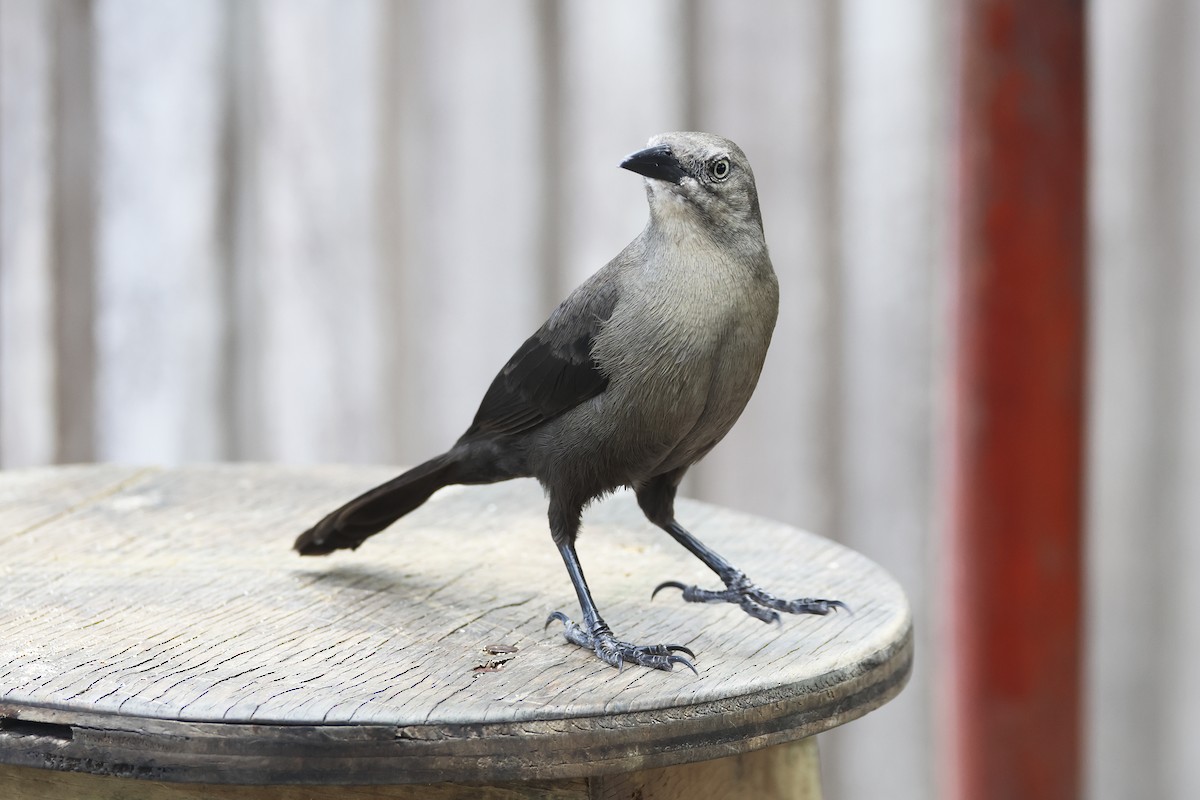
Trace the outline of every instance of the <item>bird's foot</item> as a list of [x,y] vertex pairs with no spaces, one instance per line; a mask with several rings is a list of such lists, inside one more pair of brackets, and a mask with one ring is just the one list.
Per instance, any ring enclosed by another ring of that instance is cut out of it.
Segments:
[[655,588],[652,597],[665,587],[681,589],[684,601],[701,603],[726,602],[737,604],[750,616],[768,623],[780,622],[780,611],[793,614],[810,614],[825,615],[838,609],[850,611],[849,607],[842,601],[811,598],[802,598],[794,600],[782,600],[758,588],[742,572],[736,571],[725,579],[727,588],[722,591],[707,590],[674,581],[667,581]]
[[571,643],[591,650],[604,662],[620,670],[626,662],[671,672],[675,664],[681,664],[699,675],[689,658],[674,653],[686,653],[688,657],[695,658],[694,652],[684,646],[660,644],[639,646],[616,639],[606,624],[600,619],[588,629],[577,624],[561,612],[555,611],[547,617],[546,626],[556,619],[564,624],[564,637]]

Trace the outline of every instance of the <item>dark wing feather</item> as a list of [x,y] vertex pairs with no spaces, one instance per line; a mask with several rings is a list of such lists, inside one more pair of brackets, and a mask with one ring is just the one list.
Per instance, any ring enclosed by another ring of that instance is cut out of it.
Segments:
[[602,393],[608,385],[608,379],[592,359],[592,344],[603,323],[611,316],[616,294],[614,288],[602,288],[599,281],[591,280],[573,292],[542,327],[521,346],[496,377],[485,394],[472,424],[462,438],[469,439],[484,435],[518,434],[529,430]]

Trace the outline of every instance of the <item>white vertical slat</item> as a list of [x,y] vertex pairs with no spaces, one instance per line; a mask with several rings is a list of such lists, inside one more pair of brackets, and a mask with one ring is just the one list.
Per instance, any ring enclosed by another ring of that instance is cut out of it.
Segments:
[[1099,3],[1093,16],[1092,191],[1093,345],[1091,393],[1089,651],[1091,742],[1088,775],[1089,794],[1102,800],[1133,795],[1183,799],[1200,794],[1200,762],[1196,758],[1194,723],[1200,707],[1193,666],[1200,654],[1200,598],[1195,577],[1200,560],[1200,506],[1195,489],[1200,482],[1200,307],[1199,236],[1200,127],[1199,60],[1200,16],[1192,6],[1164,1],[1143,4]]
[[222,457],[224,423],[220,410],[224,316],[217,222],[223,48],[221,44],[224,5],[215,1],[168,5],[147,0],[106,0],[96,4],[98,141],[98,205],[96,229],[96,348],[97,456],[103,460],[170,463]]
[[1173,366],[1164,351],[1164,293],[1167,289],[1161,226],[1154,220],[1164,210],[1158,198],[1163,175],[1153,172],[1153,152],[1171,152],[1154,107],[1167,99],[1154,89],[1161,79],[1161,43],[1164,3],[1100,2],[1092,18],[1091,189],[1091,349],[1090,392],[1088,661],[1089,697],[1088,796],[1103,800],[1140,796],[1170,798],[1163,769],[1165,707],[1158,682],[1146,682],[1162,659],[1162,648],[1171,631],[1165,616],[1168,590],[1159,572],[1165,564],[1168,518],[1162,457],[1174,421],[1163,394]]
[[[880,563],[903,584],[914,609],[917,653],[930,653],[936,625],[930,553],[934,529],[932,471],[934,426],[935,322],[943,317],[934,301],[939,260],[946,254],[939,228],[943,225],[946,154],[951,146],[945,119],[948,38],[940,27],[945,9],[941,0],[901,4],[857,0],[842,4],[841,43],[840,251],[842,255],[842,350],[840,515],[842,540]],[[827,778],[845,797],[929,797],[933,795],[932,743],[934,680],[929,657],[917,659],[910,685],[900,697],[868,718],[830,736]]]
[[239,22],[252,33],[238,45],[247,49],[238,62],[238,162],[247,173],[239,182],[236,264],[239,298],[237,348],[241,443],[239,456],[290,461],[383,459],[385,448],[376,426],[383,409],[380,348],[382,310],[375,208],[378,172],[379,3],[372,0],[291,2],[265,0],[243,10]]
[[781,289],[780,314],[769,355],[754,397],[729,437],[696,470],[695,491],[707,500],[771,516],[828,535],[834,534],[835,427],[829,422],[836,417],[836,191],[832,166],[837,125],[834,85],[836,9],[830,4],[777,2],[747,4],[726,0],[712,0],[697,6],[695,96],[697,127],[731,137],[745,150],[755,171],[767,240]]
[[617,168],[624,156],[644,146],[648,137],[661,132],[686,129],[690,125],[686,68],[687,6],[677,0],[655,3],[622,0],[603,4],[575,3],[561,5],[561,87],[559,127],[561,161],[556,165],[562,232],[559,291],[564,294],[615,256],[645,225],[649,216],[640,177]]
[[558,166],[549,162],[541,121],[540,72],[553,67],[543,64],[536,3],[478,3],[457,1],[406,7],[398,22],[405,51],[396,68],[401,69],[397,132],[404,137],[384,144],[399,152],[396,193],[401,229],[394,268],[400,269],[399,295],[388,298],[393,336],[387,413],[399,415],[399,460],[416,462],[444,450],[468,427],[485,389],[508,358],[545,318],[540,292],[544,203],[540,190],[542,172]]
[[0,0],[0,465],[11,467],[51,463],[56,451],[53,275],[51,260],[51,91],[51,15],[47,5],[37,0]]
[[1190,6],[1163,1],[1144,4],[1101,3],[1093,17],[1092,189],[1093,337],[1091,398],[1089,614],[1089,701],[1091,740],[1087,788],[1101,800],[1131,795],[1182,798],[1200,794],[1200,772],[1192,730],[1200,704],[1190,663],[1200,657],[1200,626],[1195,576],[1200,559],[1196,533],[1200,526],[1196,489],[1200,476],[1200,384],[1200,275],[1197,271],[1200,161],[1199,60],[1200,15]]

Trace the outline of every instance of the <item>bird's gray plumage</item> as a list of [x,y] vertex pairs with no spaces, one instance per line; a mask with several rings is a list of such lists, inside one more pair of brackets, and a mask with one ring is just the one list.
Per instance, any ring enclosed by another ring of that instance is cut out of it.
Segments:
[[685,599],[735,601],[759,619],[778,619],[777,611],[825,613],[841,604],[822,600],[779,601],[755,588],[743,575],[680,527],[673,516],[674,493],[685,471],[724,438],[747,404],[760,374],[777,317],[778,287],[766,246],[753,174],[745,155],[732,141],[708,133],[662,133],[621,165],[644,176],[651,216],[645,228],[620,254],[570,294],[506,364],[491,384],[469,429],[450,450],[333,512],[297,540],[297,551],[317,555],[342,547],[354,547],[424,501],[441,486],[453,483],[484,483],[524,476],[536,477],[548,491],[550,527],[585,612],[582,627],[556,612],[570,641],[591,648],[610,665],[629,660],[663,669],[686,660],[671,646],[640,647],[615,639],[595,609],[574,550],[582,510],[594,498],[621,486],[632,486],[646,515],[717,572],[727,586],[723,593],[683,587]]

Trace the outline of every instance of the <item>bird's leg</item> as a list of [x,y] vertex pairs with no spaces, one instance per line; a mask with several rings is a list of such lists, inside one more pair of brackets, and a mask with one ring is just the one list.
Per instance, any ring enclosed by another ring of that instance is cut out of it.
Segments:
[[[669,671],[678,663],[697,673],[689,659],[675,653],[686,653],[691,659],[695,657],[691,650],[679,645],[637,645],[617,639],[599,614],[587,585],[573,542],[574,536],[560,538],[557,528],[555,534],[556,543],[578,597],[583,616],[583,625],[574,622],[561,611],[552,612],[546,620],[546,626],[556,619],[564,623],[564,636],[571,643],[591,650],[604,662],[619,669],[627,662]],[[555,516],[552,509],[552,522]]]
[[673,505],[678,484],[683,475],[683,470],[659,476],[645,484],[637,487],[637,499],[648,519],[663,529],[717,574],[727,588],[719,591],[708,590],[674,581],[667,581],[655,588],[652,597],[665,587],[681,588],[684,601],[692,602],[726,602],[738,604],[748,615],[765,622],[776,622],[780,620],[779,612],[798,614],[804,613],[824,615],[839,608],[849,610],[848,606],[841,601],[812,598],[782,600],[760,589],[743,573],[684,529],[675,519]]
[[558,546],[578,596],[583,615],[583,625],[577,624],[561,611],[551,612],[546,622],[547,627],[553,619],[564,623],[564,636],[569,642],[591,650],[604,662],[619,669],[628,661],[644,666],[670,671],[677,662],[696,672],[688,658],[674,654],[682,652],[694,658],[692,651],[680,645],[637,645],[617,639],[597,611],[588,588],[573,544],[568,542]]
[[778,612],[825,615],[839,608],[849,610],[847,605],[841,601],[811,598],[803,598],[792,600],[782,600],[760,589],[741,571],[736,568],[693,536],[673,519],[661,527],[702,561],[718,575],[727,588],[722,591],[707,590],[674,581],[668,581],[661,584],[652,592],[652,597],[663,588],[670,587],[681,589],[683,600],[690,602],[726,602],[738,604],[747,614],[765,622],[778,622],[780,617]]

